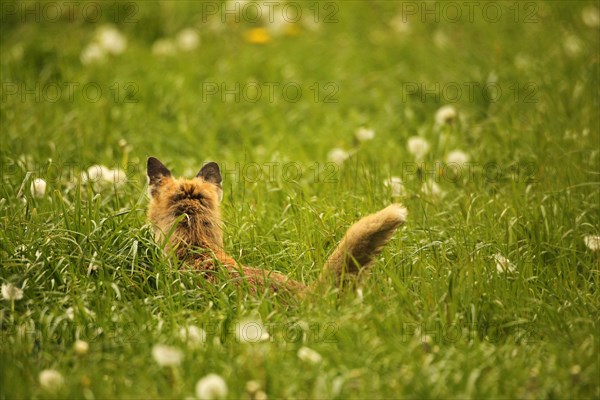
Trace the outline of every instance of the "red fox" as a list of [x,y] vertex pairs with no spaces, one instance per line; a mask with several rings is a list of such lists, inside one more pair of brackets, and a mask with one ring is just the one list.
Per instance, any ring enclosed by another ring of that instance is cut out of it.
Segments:
[[407,211],[401,204],[393,204],[374,214],[364,217],[350,227],[345,236],[326,262],[318,280],[312,284],[306,285],[278,272],[241,265],[228,255],[223,248],[222,222],[220,212],[220,201],[222,197],[222,179],[219,167],[216,163],[210,162],[203,166],[193,179],[174,179],[170,172],[157,158],[149,157],[147,164],[147,171],[151,199],[148,211],[148,216],[153,228],[156,240],[166,245],[167,250],[173,250],[179,259],[191,267],[200,271],[209,282],[214,283],[216,273],[221,269],[226,269],[229,276],[236,282],[245,281],[254,293],[269,288],[275,291],[289,291],[300,295],[326,284],[341,285],[346,278],[351,278],[370,265],[386,243],[390,240],[396,229],[406,221]]

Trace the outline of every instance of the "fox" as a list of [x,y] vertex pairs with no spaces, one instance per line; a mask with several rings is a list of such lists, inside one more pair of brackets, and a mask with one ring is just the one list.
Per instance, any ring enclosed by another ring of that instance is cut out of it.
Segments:
[[302,296],[310,292],[314,293],[324,287],[343,287],[345,282],[351,281],[368,268],[393,236],[396,230],[406,222],[407,209],[400,204],[393,204],[373,214],[364,217],[350,227],[338,245],[327,259],[316,281],[307,285],[279,272],[247,266],[237,262],[225,251],[223,243],[223,222],[221,218],[220,204],[223,197],[222,178],[218,164],[214,162],[207,162],[192,179],[174,178],[169,169],[154,156],[147,159],[147,171],[149,195],[148,218],[156,241],[163,244],[165,252],[173,252],[184,265],[198,271],[210,284],[215,284],[220,272],[225,272],[234,284],[246,284],[252,293],[260,293],[266,290],[289,293]]

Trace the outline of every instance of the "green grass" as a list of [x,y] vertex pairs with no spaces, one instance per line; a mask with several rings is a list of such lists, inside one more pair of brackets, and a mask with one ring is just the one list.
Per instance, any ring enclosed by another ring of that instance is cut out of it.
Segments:
[[[520,2],[518,18],[512,2],[484,3],[475,10],[474,21],[420,20],[422,9],[410,18],[410,30],[399,34],[389,23],[402,11],[402,2],[319,2],[319,30],[300,27],[296,35],[274,35],[266,45],[246,43],[244,34],[259,23],[203,23],[203,3],[197,2],[102,3],[104,14],[96,21],[86,21],[77,10],[74,17],[49,22],[40,9],[26,18],[6,11],[23,4],[3,1],[0,62],[2,93],[0,116],[2,180],[0,191],[0,282],[24,288],[23,300],[0,302],[0,398],[182,398],[194,395],[196,381],[212,372],[226,379],[230,398],[248,398],[246,383],[255,379],[270,398],[600,398],[599,373],[600,255],[586,248],[583,237],[600,234],[599,29],[582,24],[582,11],[599,2]],[[244,264],[282,271],[307,284],[315,280],[326,258],[351,222],[394,201],[404,202],[410,217],[360,284],[361,291],[334,291],[318,299],[295,303],[267,294],[256,297],[232,285],[209,288],[199,275],[184,270],[155,243],[145,217],[146,195],[145,160],[150,154],[159,158],[177,175],[193,176],[206,160],[216,160],[224,171],[225,244],[229,253]],[[127,37],[127,50],[100,64],[82,65],[79,58],[99,26],[111,22]],[[207,84],[247,87],[248,82],[277,83],[274,101],[230,100],[206,93]],[[185,27],[197,28],[202,41],[195,51],[157,58],[150,50],[156,38],[173,37]],[[126,170],[128,181],[124,186],[102,188],[80,183],[80,173],[95,163]],[[261,343],[242,343],[235,338],[236,324],[248,318],[261,319],[271,338]],[[458,180],[440,175],[446,154],[456,148],[469,154],[473,167]],[[160,367],[151,356],[154,344],[168,344],[183,350],[184,358],[179,367]],[[406,147],[408,137],[425,137],[432,146],[419,172]],[[206,344],[193,348],[179,338],[180,327],[194,324],[207,332]],[[42,389],[38,376],[46,368],[61,372],[66,384],[55,392]],[[435,128],[434,112],[450,102],[460,115],[453,125]],[[340,168],[327,163],[327,153],[338,146],[354,153]],[[455,83],[465,91],[453,102],[426,93],[437,86],[450,90]],[[497,102],[479,88],[468,97],[467,87],[482,87],[491,80],[503,91]],[[402,177],[406,193],[398,199],[383,183],[391,176]],[[516,265],[515,273],[498,273],[493,256],[500,253]],[[313,365],[297,358],[302,345],[319,352],[323,361]],[[484,4],[500,5],[504,16],[495,24],[481,14]],[[423,177],[437,182],[446,195],[442,198],[422,193]],[[47,180],[46,197],[37,200],[29,191],[34,177]],[[356,144],[353,133],[363,125],[377,131],[374,140]],[[280,88],[290,83],[303,88],[298,102],[284,98]],[[77,356],[72,345],[79,339],[89,342],[89,353]],[[53,102],[52,85],[75,88],[71,99],[65,91]],[[93,103],[82,89],[99,86],[103,94]],[[314,16],[314,3],[297,3],[307,18]],[[336,8],[335,21],[326,24],[323,19]],[[406,93],[412,83],[422,91]]]

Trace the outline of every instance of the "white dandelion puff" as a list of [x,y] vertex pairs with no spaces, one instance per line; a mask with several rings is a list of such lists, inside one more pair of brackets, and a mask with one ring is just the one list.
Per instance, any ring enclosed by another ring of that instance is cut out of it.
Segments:
[[225,381],[220,375],[214,374],[209,374],[204,377],[197,382],[195,388],[195,394],[198,399],[205,399],[209,400],[218,399],[223,399],[227,397],[228,391],[227,385]]
[[339,165],[343,164],[344,161],[349,158],[350,154],[346,151],[340,148],[334,148],[328,153],[327,158],[329,162],[332,162]]
[[235,334],[236,338],[239,342],[246,343],[253,343],[260,342],[268,340],[270,336],[266,328],[260,320],[247,319],[237,323],[235,327]]
[[437,183],[433,181],[428,181],[423,183],[421,189],[423,193],[427,196],[443,198],[445,195],[445,193]]
[[498,253],[493,256],[496,264],[496,268],[498,272],[503,273],[512,273],[516,271],[516,266],[508,259],[502,255]]
[[591,28],[596,28],[600,27],[600,12],[598,8],[592,5],[590,5],[582,9],[581,16],[583,23],[587,26]]
[[154,55],[159,57],[166,56],[170,56],[176,53],[177,49],[176,45],[171,39],[163,38],[164,39],[159,39],[154,42],[151,50]]
[[55,391],[61,388],[64,384],[64,379],[61,373],[55,370],[50,369],[46,369],[41,371],[39,375],[39,381],[40,385],[44,390],[51,391]]
[[119,30],[112,26],[108,25],[104,25],[99,28],[97,32],[96,39],[99,46],[108,53],[115,55],[120,54],[124,52],[127,46],[127,41],[125,37]]
[[180,364],[183,358],[183,353],[177,348],[170,346],[162,344],[157,344],[152,347],[152,355],[155,361],[161,366],[165,367],[172,366],[176,366]]
[[359,142],[363,142],[368,141],[374,139],[375,135],[375,131],[372,129],[367,128],[363,127],[360,127],[355,133],[355,137]]
[[1,290],[2,294],[2,297],[6,300],[10,301],[14,301],[21,300],[23,297],[23,290],[10,283],[5,283],[7,284],[2,284]]
[[88,353],[89,349],[89,343],[85,341],[81,340],[76,340],[73,346],[74,350],[77,355],[84,355]]
[[197,48],[200,42],[200,39],[197,31],[191,28],[186,28],[179,32],[176,37],[176,41],[177,45],[181,50],[186,51],[191,51]]
[[402,13],[400,13],[389,21],[389,25],[396,33],[401,34],[405,34],[409,32],[410,32],[410,24],[408,20],[407,16]]
[[179,333],[181,340],[187,342],[188,345],[192,347],[196,347],[206,342],[206,332],[202,329],[193,325],[188,326],[180,328]]
[[600,236],[598,235],[590,235],[584,237],[584,242],[588,249],[594,252],[596,252],[600,251]]
[[460,150],[456,150],[449,152],[446,157],[446,163],[449,164],[453,164],[459,166],[461,166],[469,162],[470,158],[468,154]]
[[436,111],[435,118],[436,123],[438,126],[451,124],[456,119],[457,115],[457,111],[453,106],[449,105],[445,105],[440,108]]
[[258,381],[254,380],[249,380],[251,381],[247,381],[245,387],[247,392],[251,394],[253,394],[260,390],[261,390],[262,385]]
[[393,176],[388,179],[384,181],[384,186],[389,188],[393,197],[399,197],[404,195],[405,191],[403,183],[401,178],[396,176]]
[[408,139],[407,144],[407,148],[410,154],[412,154],[417,160],[421,160],[429,152],[430,146],[427,140],[421,137],[417,136],[413,136]]
[[322,357],[319,353],[314,350],[304,346],[298,350],[297,355],[300,360],[313,364],[317,364],[321,362],[322,361]]
[[91,43],[85,47],[82,51],[80,56],[80,60],[83,65],[87,65],[104,61],[106,57],[106,52],[101,46],[96,43]]
[[37,178],[32,181],[30,190],[33,197],[38,198],[43,198],[45,195],[47,185],[45,180],[40,178]]
[[563,44],[566,53],[570,56],[574,57],[580,54],[582,50],[582,45],[581,41],[575,34],[570,34],[565,37]]

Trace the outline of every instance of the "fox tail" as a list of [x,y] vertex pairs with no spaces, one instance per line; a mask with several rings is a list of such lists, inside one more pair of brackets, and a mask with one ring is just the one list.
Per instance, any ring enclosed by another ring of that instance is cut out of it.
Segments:
[[401,204],[393,204],[375,213],[363,218],[350,227],[343,239],[325,263],[320,281],[333,279],[336,284],[341,283],[345,277],[358,274],[364,268],[369,266],[385,245],[392,237],[397,228],[405,223],[408,212]]

